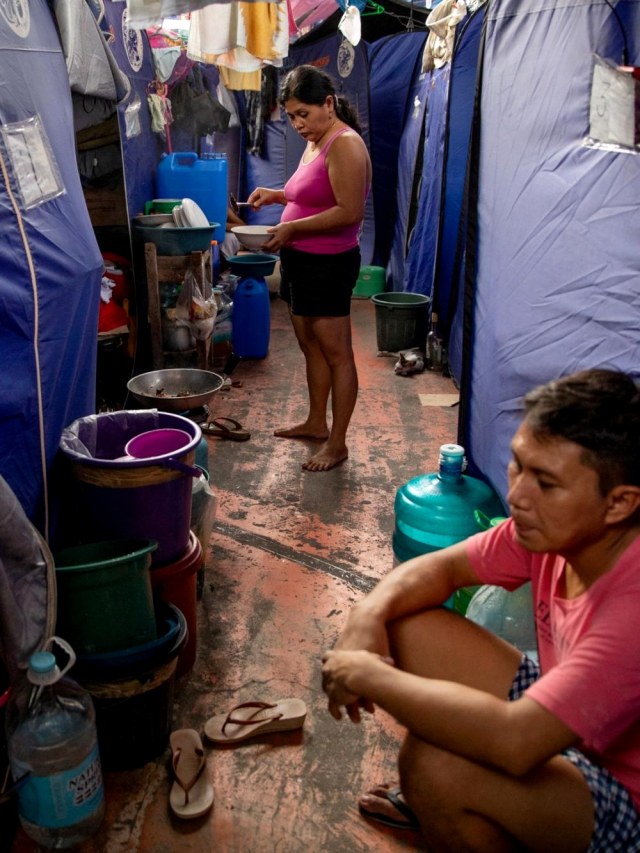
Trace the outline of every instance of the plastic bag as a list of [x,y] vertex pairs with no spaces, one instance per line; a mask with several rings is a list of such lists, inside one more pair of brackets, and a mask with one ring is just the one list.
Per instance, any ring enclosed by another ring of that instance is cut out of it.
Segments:
[[217,303],[212,293],[207,299],[202,293],[192,268],[188,268],[184,279],[184,283],[176,303],[175,314],[175,320],[188,321],[193,337],[197,340],[207,340],[212,337],[217,311]]
[[194,481],[192,493],[191,529],[197,537],[202,547],[203,554],[207,553],[210,536],[217,509],[218,500],[209,483],[207,475],[203,472],[200,478]]
[[620,66],[603,57],[595,55],[589,108],[589,134],[584,143],[588,147],[620,153],[640,154],[640,69],[632,66]]
[[527,583],[511,592],[499,586],[483,585],[474,594],[467,608],[466,617],[472,621],[483,626],[531,657],[537,660],[537,643],[532,606],[531,583]]

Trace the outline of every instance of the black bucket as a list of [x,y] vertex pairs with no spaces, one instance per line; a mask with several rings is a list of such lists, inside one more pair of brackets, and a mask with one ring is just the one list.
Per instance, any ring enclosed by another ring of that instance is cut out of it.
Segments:
[[381,352],[397,352],[418,347],[423,351],[426,347],[427,325],[427,311],[430,299],[422,294],[403,292],[387,292],[374,295],[370,298],[375,305],[376,319],[377,349]]
[[102,766],[108,770],[124,770],[140,767],[161,754],[166,748],[171,729],[174,688],[178,655],[187,639],[188,631],[186,619],[180,610],[173,605],[161,604],[158,615],[158,640],[127,650],[107,654],[80,656],[72,674],[91,695],[95,709],[97,734]]

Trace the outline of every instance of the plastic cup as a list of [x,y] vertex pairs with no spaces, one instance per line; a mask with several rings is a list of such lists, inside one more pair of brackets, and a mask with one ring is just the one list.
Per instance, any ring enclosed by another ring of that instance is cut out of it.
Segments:
[[170,428],[160,428],[141,433],[128,441],[125,447],[125,455],[138,459],[146,459],[160,457],[175,453],[185,449],[192,442],[192,438],[186,431]]

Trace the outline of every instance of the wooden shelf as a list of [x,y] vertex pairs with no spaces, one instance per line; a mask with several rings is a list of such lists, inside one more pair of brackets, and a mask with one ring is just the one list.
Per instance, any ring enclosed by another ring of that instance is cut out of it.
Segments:
[[[190,266],[194,273],[200,290],[204,295],[211,280],[210,251],[196,252],[183,256],[158,255],[156,245],[152,243],[145,243],[145,258],[148,299],[148,315],[151,337],[151,352],[153,369],[163,369],[168,351],[164,350],[163,343],[160,298],[160,284],[182,282],[186,273]],[[204,341],[197,341],[197,358],[198,368],[210,370],[211,352],[211,339]]]

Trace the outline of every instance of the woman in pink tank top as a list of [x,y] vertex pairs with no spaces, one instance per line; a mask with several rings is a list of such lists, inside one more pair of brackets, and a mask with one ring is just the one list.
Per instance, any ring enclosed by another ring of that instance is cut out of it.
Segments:
[[[282,281],[280,295],[288,303],[294,331],[305,360],[309,403],[308,415],[303,423],[275,430],[277,437],[315,439],[323,444],[301,467],[310,471],[326,471],[348,459],[346,435],[357,397],[358,379],[352,346],[350,312],[351,296],[360,271],[359,235],[371,182],[371,163],[367,149],[361,137],[355,112],[343,97],[337,95],[331,77],[313,66],[302,65],[288,74],[281,87],[280,100],[294,129],[305,139],[307,144],[297,170],[282,189],[256,188],[247,199],[255,209],[270,204],[285,204],[280,223],[269,230],[272,236],[263,247],[265,251],[280,251]],[[331,424],[326,420],[329,397],[331,401]]]

